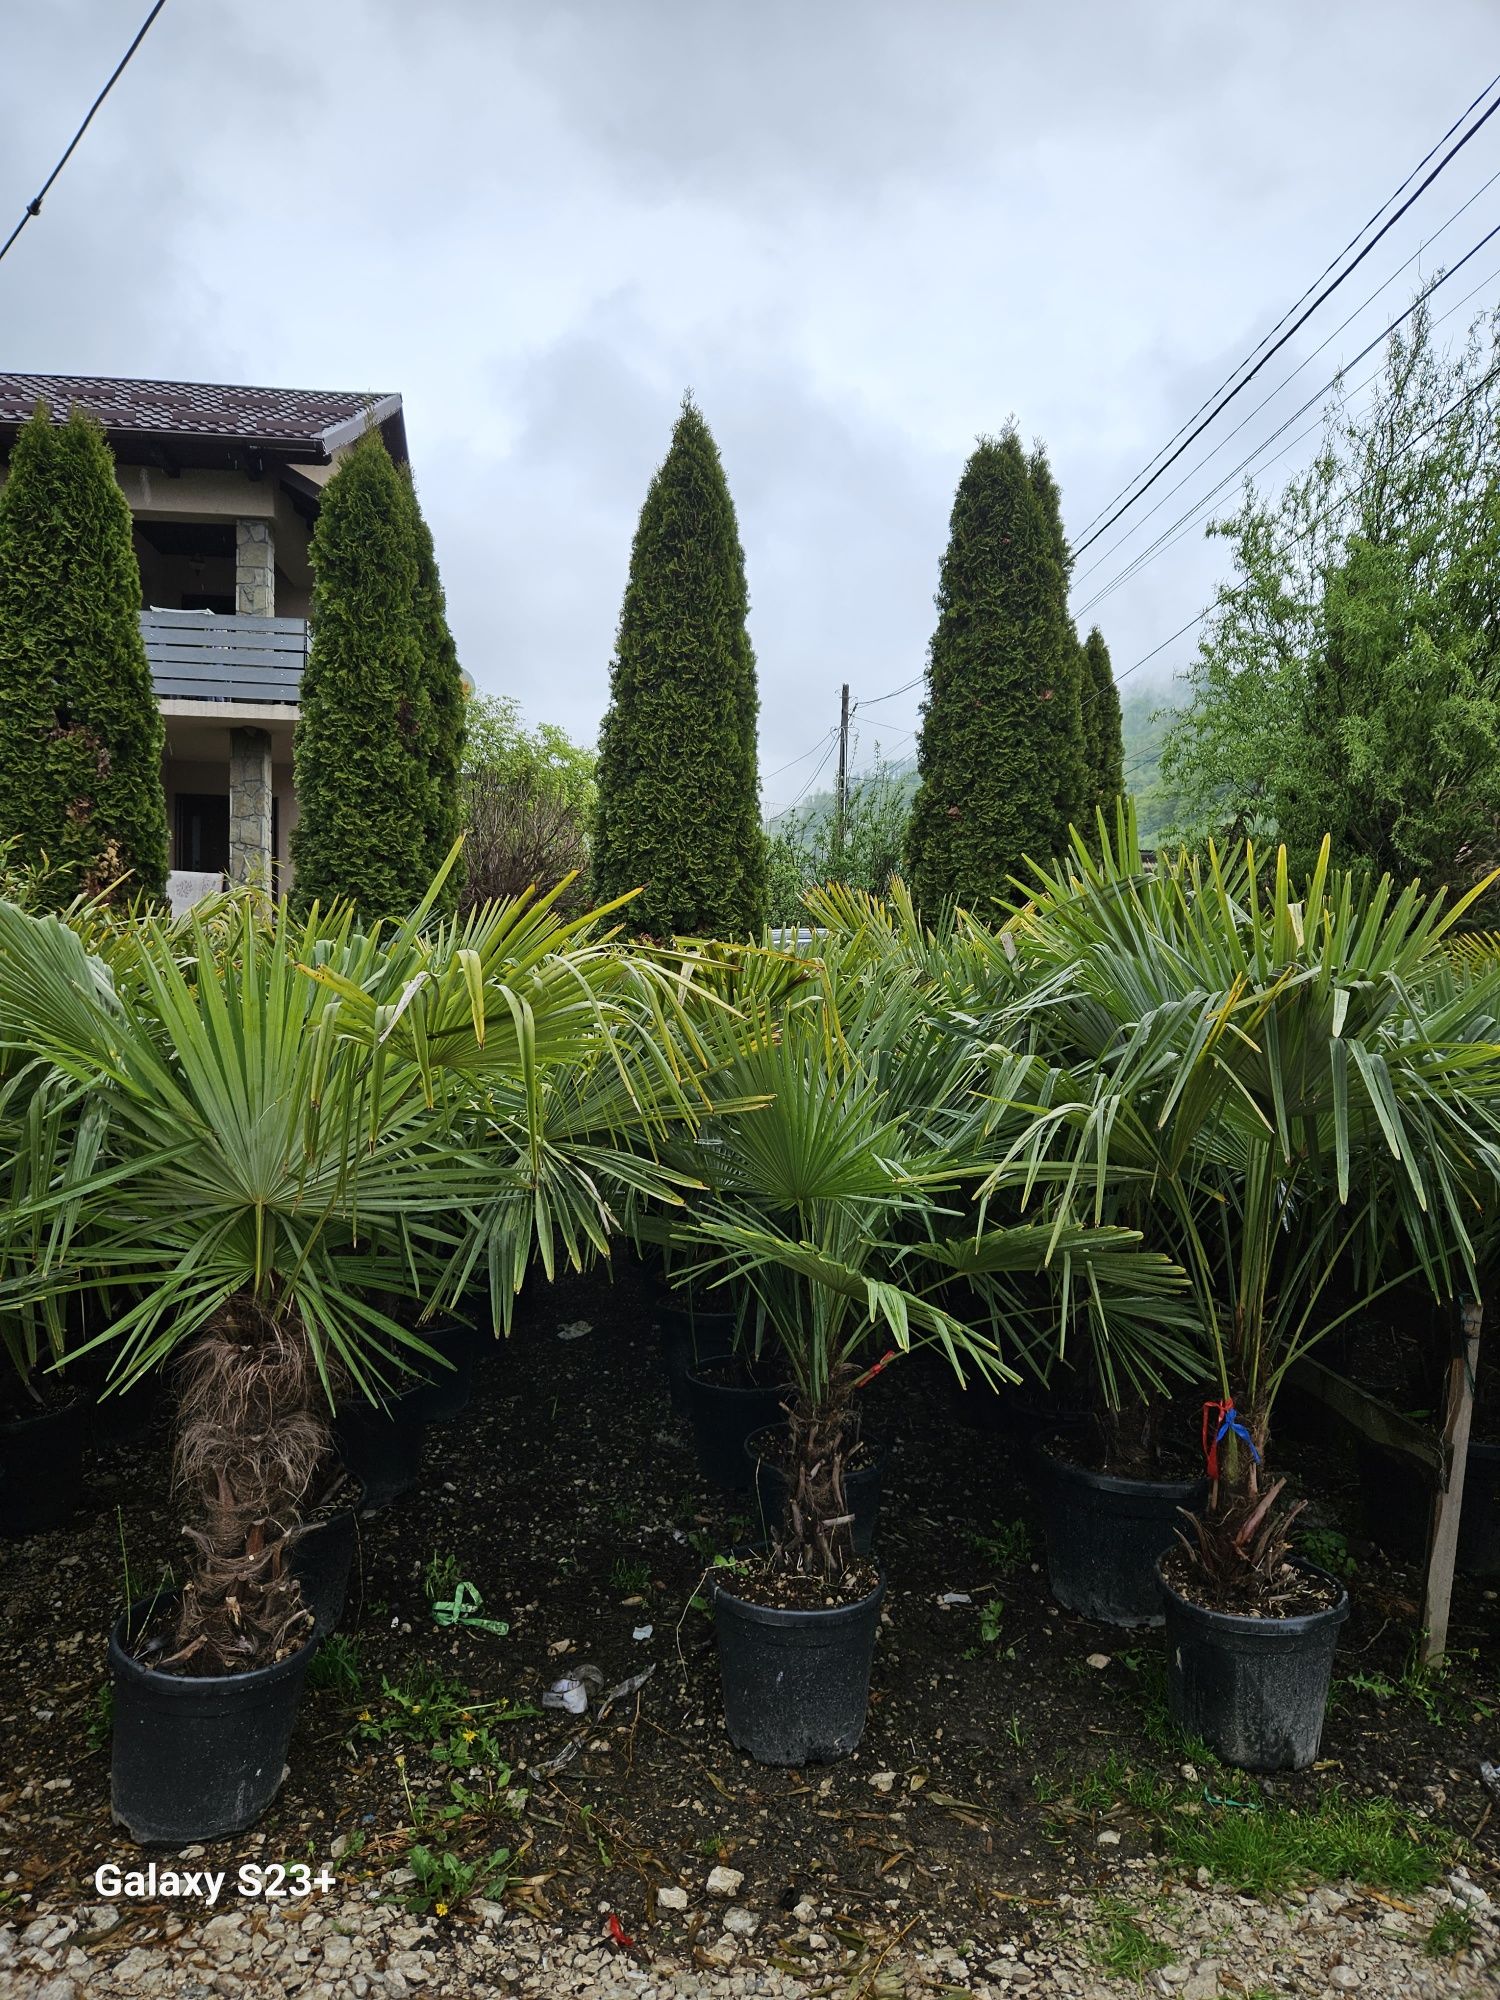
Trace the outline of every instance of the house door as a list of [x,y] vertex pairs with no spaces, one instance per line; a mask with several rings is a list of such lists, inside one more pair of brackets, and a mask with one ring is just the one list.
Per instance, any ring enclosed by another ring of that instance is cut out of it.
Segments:
[[209,873],[226,873],[229,865],[229,799],[227,794],[178,793],[175,800],[174,865],[178,870]]

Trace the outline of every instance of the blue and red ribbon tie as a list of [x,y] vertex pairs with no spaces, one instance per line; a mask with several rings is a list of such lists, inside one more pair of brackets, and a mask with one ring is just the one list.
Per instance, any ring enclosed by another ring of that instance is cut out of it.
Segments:
[[1202,1442],[1208,1476],[1217,1480],[1219,1445],[1231,1434],[1244,1442],[1257,1466],[1262,1463],[1261,1456],[1248,1429],[1238,1414],[1234,1401],[1206,1402],[1203,1407]]

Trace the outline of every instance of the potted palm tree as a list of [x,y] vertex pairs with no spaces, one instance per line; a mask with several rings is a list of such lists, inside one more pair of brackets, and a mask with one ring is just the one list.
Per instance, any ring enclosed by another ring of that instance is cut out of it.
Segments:
[[77,1503],[82,1479],[85,1406],[75,1386],[57,1374],[67,1345],[66,1294],[47,1277],[48,1270],[77,1256],[79,1248],[66,1210],[47,1212],[38,1204],[86,1181],[92,1173],[105,1126],[99,1106],[88,1107],[80,1091],[45,1063],[31,1058],[20,1063],[0,1086],[0,1275],[10,1300],[0,1304],[0,1341],[6,1366],[0,1372],[0,1535],[19,1538],[65,1524]]
[[867,978],[832,954],[784,1005],[742,1010],[715,1082],[746,1108],[715,1116],[713,1157],[694,1156],[704,1190],[685,1219],[665,1226],[698,1282],[726,1284],[745,1294],[745,1322],[777,1341],[791,1384],[784,1429],[753,1444],[774,1457],[781,1503],[767,1523],[768,1547],[715,1572],[714,1606],[729,1737],[761,1762],[793,1764],[847,1755],[861,1737],[884,1583],[877,1562],[856,1543],[855,1467],[879,1465],[864,1433],[860,1393],[873,1374],[916,1347],[935,1344],[961,1377],[969,1369],[994,1382],[1017,1379],[992,1328],[963,1320],[941,1302],[957,1281],[979,1286],[1067,1261],[1105,1288],[1120,1282],[1169,1298],[1178,1279],[1165,1258],[1140,1255],[1131,1232],[1107,1228],[988,1226],[967,1197],[984,1170],[973,1144],[983,1122],[980,1055],[911,984]]
[[[530,899],[434,927],[428,902],[392,932],[358,933],[348,911],[298,922],[249,891],[184,929],[144,919],[121,940],[117,958],[91,953],[68,925],[0,903],[0,1014],[8,1041],[86,1089],[108,1114],[108,1138],[92,1175],[34,1196],[21,1214],[89,1227],[90,1271],[71,1282],[112,1285],[127,1302],[97,1338],[113,1347],[121,1382],[172,1362],[180,1382],[173,1467],[186,1514],[182,1588],[166,1600],[129,1608],[113,1632],[115,1813],[138,1838],[176,1843],[234,1833],[253,1822],[277,1788],[314,1629],[293,1562],[303,1507],[330,1446],[330,1413],[340,1393],[389,1394],[431,1349],[383,1305],[395,1247],[415,1231],[458,1252],[466,1216],[481,1215],[507,1168],[474,1140],[478,1119],[534,1170],[507,1190],[504,1288],[519,1282],[535,1236],[555,1229],[572,1251],[572,1209],[552,1200],[543,1116],[544,1077],[610,1054],[620,1126],[649,1124],[664,1076],[636,1071],[635,972],[581,921],[568,926]],[[0,1282],[0,1310],[24,1292]],[[45,1275],[64,1286],[70,1274],[55,1260]]]
[[[1174,1714],[1230,1761],[1257,1769],[1300,1767],[1316,1756],[1336,1635],[1349,1607],[1342,1583],[1293,1560],[1289,1532],[1299,1509],[1270,1467],[1273,1410],[1289,1369],[1353,1312],[1419,1270],[1439,1297],[1474,1285],[1473,1232],[1491,1209],[1500,1130],[1500,1049],[1492,1039],[1500,982],[1492,971],[1456,985],[1444,943],[1486,883],[1455,904],[1330,871],[1327,845],[1306,887],[1294,894],[1282,851],[1265,878],[1253,847],[1232,857],[1162,859],[1148,877],[1127,828],[1123,844],[1099,863],[1081,851],[1040,895],[1031,923],[1064,976],[1053,981],[1047,1034],[1089,1039],[1096,1053],[1088,1086],[1060,1103],[1052,1126],[1020,1141],[1041,1184],[1094,1188],[1096,1217],[1133,1202],[1147,1237],[1186,1269],[1214,1387],[1202,1411],[1207,1501],[1160,1563]],[[1328,1289],[1335,1270],[1354,1274],[1335,1302]]]

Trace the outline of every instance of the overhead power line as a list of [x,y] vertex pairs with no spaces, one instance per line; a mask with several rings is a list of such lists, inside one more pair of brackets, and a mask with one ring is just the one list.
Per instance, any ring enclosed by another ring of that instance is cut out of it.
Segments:
[[837,731],[835,727],[818,739],[810,748],[764,776],[761,782],[767,782],[803,762],[825,744]]
[[[1457,413],[1500,376],[1499,362],[1466,391],[1437,414],[1428,425],[1414,435],[1386,461],[1382,471],[1404,457],[1449,418]],[[1204,621],[1225,601],[1222,589],[1210,604],[1205,606],[1183,625],[1126,669],[1113,677],[1116,687],[1155,658],[1168,647]],[[1305,540],[1333,515],[1358,500],[1367,488],[1362,485],[1340,496],[1317,514],[1302,528],[1282,541],[1273,553],[1281,554]],[[1080,704],[1085,708],[1100,695],[1093,693]]]
[[1430,235],[1341,322],[1217,443],[1210,446],[1189,472],[1163,494],[1108,548],[1073,580],[1075,586],[1093,574],[1142,529],[1150,518],[1214,459],[1229,442],[1252,423],[1301,373],[1367,310],[1369,306],[1436,242],[1468,209],[1500,179],[1499,168]]
[[1177,440],[1190,425],[1208,408],[1294,312],[1298,309],[1367,231],[1404,191],[1441,148],[1500,81],[1498,73],[1460,114],[1424,157],[1338,253],[1245,359],[1241,361],[1134,477],[1125,484],[1085,526],[1083,534],[1089,533],[1104,513],[1114,506]]
[[[1496,97],[1439,161],[1352,260],[1300,312],[1297,305],[1290,309],[1295,316],[1283,315],[1278,335],[1268,346],[1263,339],[1259,356],[1224,393],[1211,400],[1212,406],[1184,431],[1178,431],[1173,445],[1149,476],[1130,483],[1134,488],[1106,518],[1071,549],[1075,557],[1097,540],[1138,501],[1219,415],[1237,397],[1330,296],[1352,275],[1362,262],[1500,108],[1500,96]],[[1489,94],[1500,80],[1499,75],[1481,96]],[[1410,174],[1402,189],[1411,182]]]
[[[1457,263],[1433,281],[1401,317],[1389,325],[1283,421],[1269,436],[1236,464],[1112,578],[1101,584],[1073,615],[1080,619],[1122,585],[1142,570],[1185,532],[1225,489],[1295,423],[1340,386],[1346,371],[1365,359],[1407,318],[1482,248],[1500,234],[1498,224]],[[1491,284],[1500,272],[1492,271],[1433,324],[1440,324]],[[1275,456],[1280,457],[1319,428],[1322,418],[1296,436]],[[1355,395],[1379,377],[1379,368],[1356,387]],[[1191,474],[1168,492],[1166,499],[1189,482]]]
[[812,788],[826,767],[838,740],[838,730],[830,731],[830,738],[823,756],[802,788],[782,811],[789,812],[795,809]]
[[79,144],[94,117],[127,67],[163,8],[167,0],[157,0],[123,56],[93,102],[69,144],[38,192],[26,206],[20,219],[0,248],[0,259],[4,258],[28,224],[40,214],[43,202]]

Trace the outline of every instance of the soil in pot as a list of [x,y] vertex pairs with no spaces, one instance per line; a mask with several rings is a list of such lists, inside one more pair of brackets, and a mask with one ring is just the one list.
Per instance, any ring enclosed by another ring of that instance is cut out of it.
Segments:
[[726,1729],[731,1741],[760,1763],[785,1766],[830,1761],[847,1755],[858,1745],[866,1719],[872,1663],[885,1583],[874,1563],[860,1559],[835,1584],[750,1564],[741,1573],[717,1573],[713,1593],[714,1621],[722,1679]]
[[1200,1474],[1148,1479],[1123,1477],[1090,1468],[1054,1441],[1050,1449],[1037,1449],[1032,1460],[1034,1483],[1042,1511],[1050,1590],[1059,1603],[1087,1618],[1128,1628],[1161,1625],[1163,1614],[1156,1563],[1174,1545],[1183,1510],[1196,1511],[1207,1497],[1208,1481]]
[[81,1494],[86,1415],[85,1401],[73,1386],[53,1378],[8,1389],[0,1413],[0,1538],[21,1538],[63,1527],[73,1514]]
[[[789,1469],[790,1439],[784,1423],[755,1432],[747,1439],[745,1447],[765,1540],[769,1543],[778,1538],[783,1525],[790,1488]],[[854,1517],[850,1532],[854,1553],[862,1556],[870,1553],[877,1525],[884,1470],[888,1454],[888,1444],[861,1437],[849,1448],[845,1458],[845,1498]]]
[[338,1404],[334,1428],[335,1442],[342,1465],[364,1488],[366,1512],[383,1507],[415,1485],[420,1475],[425,1428],[420,1405],[427,1386],[422,1385],[379,1405],[354,1395]]
[[685,1413],[688,1407],[686,1376],[702,1362],[732,1351],[737,1315],[731,1310],[707,1309],[679,1292],[657,1308],[669,1391],[674,1408]]
[[135,1655],[143,1622],[171,1618],[175,1599],[139,1600],[117,1623],[109,1639],[108,1658],[113,1688],[111,1813],[139,1843],[178,1846],[225,1837],[249,1829],[270,1804],[286,1775],[286,1755],[306,1672],[317,1642],[310,1636],[285,1658],[269,1666],[233,1676],[187,1676],[156,1670]]
[[687,1371],[685,1381],[698,1465],[705,1479],[727,1491],[742,1491],[750,1485],[750,1464],[744,1449],[748,1436],[781,1420],[792,1389],[775,1368],[749,1364],[739,1357],[720,1354]]
[[314,1615],[314,1638],[320,1640],[336,1629],[344,1611],[349,1578],[358,1546],[358,1509],[363,1503],[362,1490],[346,1480],[309,1514],[295,1537],[290,1560],[305,1602]]
[[1179,1547],[1161,1559],[1158,1573],[1165,1610],[1169,1711],[1179,1729],[1202,1740],[1225,1762],[1253,1772],[1304,1770],[1317,1759],[1338,1633],[1349,1612],[1348,1594],[1339,1580],[1310,1564],[1288,1564],[1261,1614],[1216,1610],[1201,1602],[1203,1579],[1186,1550]]

